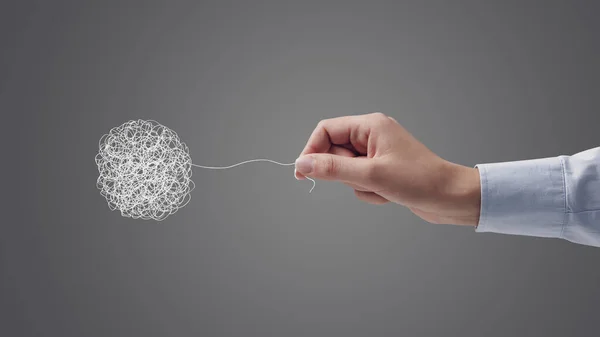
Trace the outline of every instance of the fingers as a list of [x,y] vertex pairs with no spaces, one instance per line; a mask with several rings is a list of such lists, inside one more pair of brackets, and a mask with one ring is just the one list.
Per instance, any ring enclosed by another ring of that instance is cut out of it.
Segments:
[[372,192],[369,192],[354,190],[354,192],[358,199],[371,204],[381,205],[389,202],[388,200]]
[[370,177],[370,164],[359,158],[350,158],[357,156],[366,155],[372,128],[384,122],[395,121],[381,113],[373,113],[364,115],[347,116],[323,120],[316,127],[296,162],[295,178],[302,179],[307,175],[313,178],[351,182],[359,185]]
[[352,150],[348,148],[348,144],[344,144],[340,145],[332,145],[329,151],[328,151],[330,154],[342,156],[347,157],[354,157],[357,155]]
[[327,180],[332,180],[351,183],[359,185],[367,185],[373,173],[373,160],[362,157],[350,157],[328,154],[315,153],[300,157],[296,161],[296,169],[298,173],[313,178]]
[[367,124],[366,115],[360,115],[356,116],[347,116],[328,119],[321,121],[314,130],[300,156],[312,153],[327,153],[332,145],[352,144],[355,150],[362,154],[366,154],[366,146],[368,138],[369,128]]

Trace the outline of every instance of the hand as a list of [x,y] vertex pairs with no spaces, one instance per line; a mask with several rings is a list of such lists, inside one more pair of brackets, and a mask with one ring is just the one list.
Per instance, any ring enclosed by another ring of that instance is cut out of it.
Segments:
[[392,118],[380,113],[373,113],[364,115],[340,117],[321,121],[313,132],[296,162],[295,177],[302,180],[307,176],[314,179],[338,181],[350,186],[359,199],[372,204],[381,204],[393,202],[407,207],[418,216],[431,223],[466,225],[477,225],[479,219],[480,203],[480,183],[477,169],[455,164],[442,159],[427,148]]

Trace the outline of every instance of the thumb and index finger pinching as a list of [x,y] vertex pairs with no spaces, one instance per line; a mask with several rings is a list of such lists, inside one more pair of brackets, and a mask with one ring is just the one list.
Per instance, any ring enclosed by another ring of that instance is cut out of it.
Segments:
[[369,117],[381,117],[373,115],[346,116],[323,120],[319,123],[312,133],[304,149],[295,163],[295,179],[302,179],[307,176],[313,178],[327,180],[333,180],[358,183],[364,182],[370,174],[368,160],[364,157],[356,157],[354,153],[340,145],[347,144],[352,144],[356,152],[365,154],[367,148],[363,138],[368,138],[370,124]]

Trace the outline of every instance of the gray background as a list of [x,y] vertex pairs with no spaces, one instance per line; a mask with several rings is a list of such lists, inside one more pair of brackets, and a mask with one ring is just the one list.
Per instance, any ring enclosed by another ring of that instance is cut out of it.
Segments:
[[319,119],[378,111],[393,116],[440,156],[465,165],[570,154],[599,145],[600,11],[593,1],[514,1],[271,1],[165,1],[161,3],[122,1],[16,1],[0,4],[0,111],[2,118],[2,219],[0,223],[0,336],[12,336],[550,336],[597,336],[600,307],[600,250],[557,240],[474,233],[470,228],[427,224],[402,207],[362,205],[347,187],[320,181],[312,195],[309,182],[295,181],[292,168],[256,163],[228,171],[194,171],[197,188],[189,205],[162,223],[128,219],[110,211],[95,187],[97,140],[109,129],[131,119],[155,119],[177,131],[189,147],[196,164],[225,165],[256,157],[293,162]]

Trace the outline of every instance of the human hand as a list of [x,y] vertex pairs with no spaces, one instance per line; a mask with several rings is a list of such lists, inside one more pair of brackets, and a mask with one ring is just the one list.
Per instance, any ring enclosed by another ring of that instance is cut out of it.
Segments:
[[477,169],[455,164],[445,160],[435,154],[415,138],[394,119],[381,113],[372,113],[367,115],[347,116],[324,120],[318,124],[296,162],[295,177],[300,180],[306,177],[341,182],[351,187],[359,199],[372,204],[381,204],[392,202],[408,207],[414,214],[431,223],[466,225],[477,225],[480,211],[480,183]]

